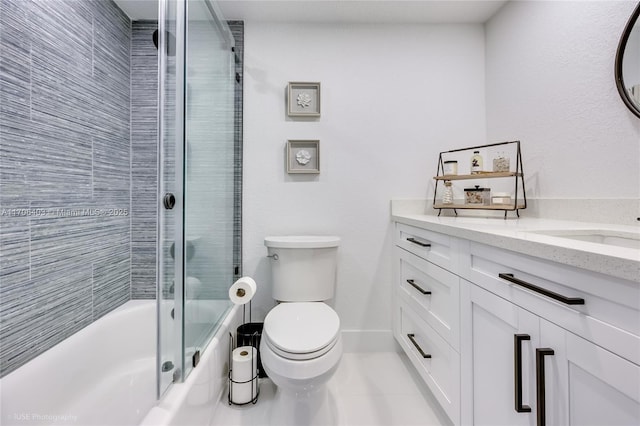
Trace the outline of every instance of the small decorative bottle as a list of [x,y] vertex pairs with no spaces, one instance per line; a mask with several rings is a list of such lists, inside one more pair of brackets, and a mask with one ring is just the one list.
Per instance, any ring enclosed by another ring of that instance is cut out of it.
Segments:
[[445,204],[453,204],[453,194],[452,185],[451,181],[447,180],[445,180],[444,185],[445,186],[443,196],[442,203]]
[[479,151],[474,151],[471,160],[471,174],[476,174],[480,173],[483,169],[483,159],[481,155],[480,156]]

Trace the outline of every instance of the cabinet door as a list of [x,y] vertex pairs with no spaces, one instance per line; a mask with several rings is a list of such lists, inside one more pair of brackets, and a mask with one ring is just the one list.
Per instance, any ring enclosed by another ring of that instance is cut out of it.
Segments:
[[[535,367],[533,354],[539,343],[539,322],[537,317],[509,302],[470,283],[463,281],[462,299],[463,325],[462,341],[465,346],[461,350],[463,360],[462,383],[463,401],[462,424],[499,426],[535,425]],[[519,386],[521,392],[520,405],[529,406],[531,410],[518,412],[516,408],[516,390]],[[517,384],[516,358],[520,351],[521,358],[521,382]],[[525,335],[529,337],[519,341],[519,351],[516,349],[515,335]]]
[[[621,425],[640,426],[640,366],[527,311],[500,297],[462,280],[461,294],[462,330],[461,367],[462,387],[462,425],[607,426]],[[518,412],[517,405],[530,407],[530,411]],[[526,337],[516,345],[515,335]],[[520,371],[520,381],[516,379]],[[521,365],[516,362],[519,357]]]
[[541,346],[551,348],[554,353],[545,359],[545,425],[562,426],[566,425],[589,426],[640,425],[640,367],[596,345],[545,320],[540,319]]

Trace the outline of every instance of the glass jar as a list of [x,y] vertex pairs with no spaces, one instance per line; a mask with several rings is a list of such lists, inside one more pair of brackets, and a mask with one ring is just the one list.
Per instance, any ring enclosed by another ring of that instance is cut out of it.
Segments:
[[509,157],[505,156],[504,153],[498,153],[497,157],[493,159],[493,171],[496,172],[509,172],[510,168],[510,161]]
[[464,188],[465,196],[465,201],[467,204],[480,205],[490,205],[491,201],[491,192],[490,188],[481,188],[478,184],[473,188]]
[[451,181],[446,180],[444,183],[444,189],[442,201],[443,204],[453,204],[453,194],[452,185]]

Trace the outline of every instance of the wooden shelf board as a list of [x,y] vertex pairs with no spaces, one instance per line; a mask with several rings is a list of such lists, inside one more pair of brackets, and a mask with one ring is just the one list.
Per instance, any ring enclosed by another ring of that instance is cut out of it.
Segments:
[[489,210],[508,210],[510,211],[518,209],[525,209],[525,204],[518,204],[517,206],[512,204],[508,205],[479,205],[469,204],[434,204],[433,209],[466,209]]
[[474,179],[497,178],[513,177],[517,176],[522,177],[522,173],[510,172],[481,172],[483,173],[464,175],[442,175],[433,177],[436,180],[467,180]]

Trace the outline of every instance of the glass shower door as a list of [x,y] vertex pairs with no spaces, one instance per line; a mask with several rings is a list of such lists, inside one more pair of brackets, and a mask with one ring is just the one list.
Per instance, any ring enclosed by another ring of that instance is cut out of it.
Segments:
[[184,178],[185,210],[184,231],[186,244],[185,261],[184,318],[185,374],[195,365],[194,356],[206,346],[229,307],[228,290],[234,278],[233,250],[234,198],[234,87],[235,65],[233,54],[233,37],[226,23],[220,20],[214,4],[206,0],[191,0],[187,2],[186,23],[185,116],[185,173]]
[[159,13],[159,196],[157,266],[158,300],[158,398],[164,393],[171,383],[184,380],[197,363],[198,353],[203,351],[230,306],[227,291],[234,278],[233,252],[234,197],[234,80],[233,37],[226,23],[220,19],[215,5],[208,0],[160,0]]
[[180,304],[176,305],[175,301],[181,299],[182,285],[182,242],[182,219],[183,204],[181,170],[177,170],[178,165],[182,168],[182,151],[178,136],[183,133],[183,112],[181,86],[176,82],[181,78],[178,63],[182,54],[177,36],[183,29],[184,15],[183,8],[179,7],[180,0],[159,0],[158,40],[159,76],[158,121],[159,142],[158,147],[158,198],[159,202],[157,224],[158,228],[156,257],[157,307],[157,395],[159,399],[173,382],[181,379],[182,365],[182,357],[179,350],[181,339],[180,333],[182,317]]

